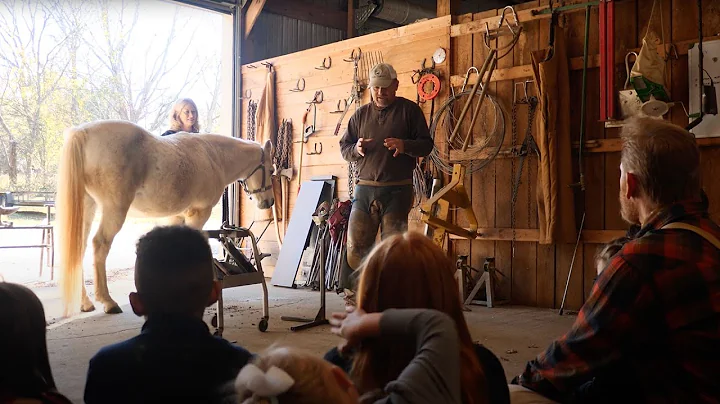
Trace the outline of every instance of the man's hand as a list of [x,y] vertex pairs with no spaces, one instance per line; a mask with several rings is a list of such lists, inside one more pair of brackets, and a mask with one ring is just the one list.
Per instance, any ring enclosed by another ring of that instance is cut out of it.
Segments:
[[376,336],[379,334],[379,326],[382,313],[375,313],[367,314],[361,309],[350,306],[348,306],[345,313],[333,313],[329,321],[332,327],[332,333],[342,337],[347,341],[339,345],[339,351],[344,352],[358,345],[365,338]]
[[356,144],[356,150],[360,155],[364,157],[365,155],[366,148],[364,145],[369,143],[373,141],[373,139],[363,138],[359,138]]
[[404,141],[403,139],[393,138],[387,138],[384,142],[384,146],[387,147],[390,151],[395,150],[393,157],[397,157],[400,154],[404,153]]

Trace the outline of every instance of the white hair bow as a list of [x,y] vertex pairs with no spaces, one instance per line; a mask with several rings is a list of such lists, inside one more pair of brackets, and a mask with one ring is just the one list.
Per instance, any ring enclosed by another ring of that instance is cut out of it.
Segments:
[[260,368],[253,364],[247,364],[239,373],[235,381],[236,390],[243,389],[248,390],[259,396],[268,398],[277,396],[289,390],[294,384],[294,380],[286,371],[274,366],[270,367],[267,372],[263,372]]

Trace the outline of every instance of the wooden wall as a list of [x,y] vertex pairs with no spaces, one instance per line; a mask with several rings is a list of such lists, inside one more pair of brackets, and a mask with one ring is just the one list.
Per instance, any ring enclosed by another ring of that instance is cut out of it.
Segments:
[[[326,113],[335,108],[338,98],[347,97],[352,77],[351,65],[342,61],[352,48],[359,46],[369,50],[383,49],[385,60],[396,65],[401,81],[400,95],[415,100],[415,88],[409,84],[412,71],[439,46],[449,49],[449,58],[441,67],[444,81],[458,86],[469,66],[481,66],[487,51],[482,42],[481,29],[486,21],[497,21],[498,10],[455,16],[452,22],[446,17],[341,42],[274,59],[277,67],[279,118],[293,118],[296,140],[300,137],[302,114],[315,89],[323,88],[326,100],[318,108],[318,121],[321,131],[309,142],[323,141],[323,155],[303,157],[303,179],[313,175],[332,173],[340,178],[339,195],[342,200],[347,196],[347,168],[337,149],[338,138],[332,135],[337,116]],[[497,267],[508,277],[502,284],[503,294],[511,297],[513,303],[543,307],[558,307],[561,301],[575,244],[541,245],[537,244],[537,209],[534,202],[537,161],[529,158],[530,181],[524,180],[520,187],[516,207],[516,241],[513,255],[511,223],[511,159],[500,157],[483,170],[467,178],[466,182],[477,218],[485,236],[473,241],[453,239],[450,244],[450,255],[470,254],[472,266],[480,267],[486,256],[495,256]],[[618,128],[607,128],[599,121],[598,10],[593,6],[590,23],[587,97],[586,141],[595,141],[595,147],[586,149],[583,159],[586,188],[584,192],[576,189],[576,214],[578,226],[584,209],[586,213],[585,225],[568,291],[566,309],[578,309],[588,295],[595,273],[593,257],[598,244],[624,233],[627,226],[620,217],[618,200],[619,156]],[[514,85],[529,78],[530,52],[547,47],[550,21],[540,16],[531,16],[530,9],[547,7],[548,0],[540,0],[516,6],[525,30],[513,52],[499,62],[489,90],[501,101],[506,111],[506,134],[503,148],[510,148],[510,114]],[[661,0],[666,42],[675,44],[680,56],[668,62],[672,100],[688,104],[688,44],[697,41],[697,12],[695,3],[683,0]],[[653,0],[616,0],[616,82],[619,90],[625,81],[624,56],[628,51],[641,46]],[[571,113],[573,142],[579,141],[583,43],[585,19],[584,10],[561,14],[559,22],[567,40],[572,71],[570,77],[572,104],[579,107]],[[710,180],[720,174],[720,150],[715,139],[705,139],[701,142],[704,185],[711,202],[711,215],[720,220],[720,182]],[[720,0],[707,0],[703,2],[704,33],[711,41],[720,31]],[[242,67],[244,86],[252,89],[253,98],[259,98],[264,80],[264,68]],[[527,124],[527,105],[518,108],[518,143],[522,142]],[[665,118],[683,126],[687,125],[688,120],[678,103]],[[333,56],[333,70],[322,72],[312,69],[326,56]],[[306,77],[307,89],[300,93],[289,93],[300,75]],[[256,212],[245,202],[243,212],[244,225],[252,220]],[[578,181],[577,148],[574,148],[574,177]],[[274,237],[270,228],[264,239],[271,241]],[[300,152],[296,146],[294,160],[297,165]],[[444,89],[439,101],[448,94]],[[569,4],[581,1],[564,1]]]
[[[340,114],[329,113],[337,108],[338,101],[349,96],[353,81],[353,63],[345,62],[343,58],[349,58],[352,50],[359,47],[364,52],[382,52],[383,60],[395,67],[400,83],[398,95],[415,101],[417,91],[411,81],[413,70],[419,69],[424,58],[430,59],[437,47],[449,48],[450,40],[449,34],[450,16],[350,39],[267,60],[274,65],[276,73],[277,119],[293,119],[293,165],[297,170],[302,152],[302,178],[304,182],[314,176],[330,174],[338,177],[338,197],[342,200],[348,199],[348,168],[339,151],[339,140],[354,109],[350,110],[346,116],[338,136],[333,135]],[[266,82],[267,70],[259,62],[242,66],[243,89],[250,90],[252,99],[258,102]],[[324,101],[317,105],[317,131],[301,149],[302,127],[302,117],[316,90],[323,90]],[[263,238],[262,250],[274,255],[263,261],[265,272],[270,277],[278,250],[272,224]],[[242,225],[269,219],[269,211],[257,211],[244,195],[241,203]],[[290,186],[290,214],[293,208],[298,189],[297,171]],[[304,153],[313,149],[315,142],[322,143],[322,154],[309,156]],[[291,92],[300,77],[305,79],[306,89],[301,92]],[[330,70],[316,70],[327,56],[333,60]],[[447,77],[447,63],[436,66]],[[369,102],[369,91],[364,91],[362,104]],[[253,231],[261,231],[265,224],[258,223],[253,227]],[[247,119],[243,118],[243,135],[245,135]],[[429,121],[430,105],[424,107]],[[247,111],[247,98],[243,103],[243,111]]]

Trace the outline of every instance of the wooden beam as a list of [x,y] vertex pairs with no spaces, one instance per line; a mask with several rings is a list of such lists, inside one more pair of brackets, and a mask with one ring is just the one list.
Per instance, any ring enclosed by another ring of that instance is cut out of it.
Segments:
[[347,7],[348,8],[347,15],[347,38],[351,38],[355,36],[355,17],[354,0],[348,0]]
[[[496,69],[491,78],[491,82],[520,79],[528,77],[532,77],[532,65],[521,65],[505,69]],[[672,43],[662,44],[658,45],[658,51],[662,56],[664,47],[666,49],[673,58],[676,52],[672,51],[673,46],[679,55],[687,55],[690,44],[695,43],[697,40],[691,40]],[[583,57],[574,57],[570,59],[570,66],[571,70],[583,70]],[[465,76],[463,75],[453,75],[451,78],[451,86],[458,87],[462,86]],[[588,64],[588,68],[594,68],[599,67],[599,54],[589,56]],[[616,64],[620,64],[624,65],[624,58],[627,53],[632,51],[639,52],[641,48],[632,48],[616,57]],[[467,86],[471,86],[477,82],[477,75],[471,75],[467,82]],[[706,38],[709,41],[720,39],[720,35]]]
[[306,3],[300,0],[267,0],[264,10],[271,13],[291,18],[341,30],[345,33],[348,29],[349,17],[346,11],[330,9],[331,8]]
[[[594,153],[605,153],[620,152],[622,149],[622,140],[618,138],[610,138],[608,139],[595,139],[585,142],[584,148],[585,152]],[[702,148],[707,148],[720,147],[720,137],[709,137],[707,138],[696,138],[698,146]],[[579,142],[573,142],[573,148],[575,149],[579,148]]]
[[[606,243],[616,238],[627,235],[625,230],[583,230],[581,236],[581,241],[586,244],[597,244]],[[513,240],[513,229],[509,228],[484,228],[478,230],[479,234],[476,240],[495,241],[509,241]],[[539,229],[515,229],[515,240],[521,242],[538,242],[539,238]],[[451,240],[466,240],[465,238],[455,235],[448,235]]]
[[244,24],[245,30],[245,38],[247,38],[264,7],[266,3],[266,0],[251,0],[251,2],[248,6],[244,14],[245,14]]
[[458,12],[460,5],[460,0],[437,0],[437,17],[439,17],[458,14]]

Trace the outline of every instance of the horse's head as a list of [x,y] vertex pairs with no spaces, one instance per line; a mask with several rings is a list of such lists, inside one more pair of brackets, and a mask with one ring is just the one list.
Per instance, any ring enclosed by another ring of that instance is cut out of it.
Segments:
[[245,191],[251,199],[255,200],[259,209],[268,209],[274,205],[274,194],[272,186],[272,175],[273,171],[272,160],[272,144],[268,139],[261,150],[261,156],[259,164],[252,170],[244,181],[242,181]]

